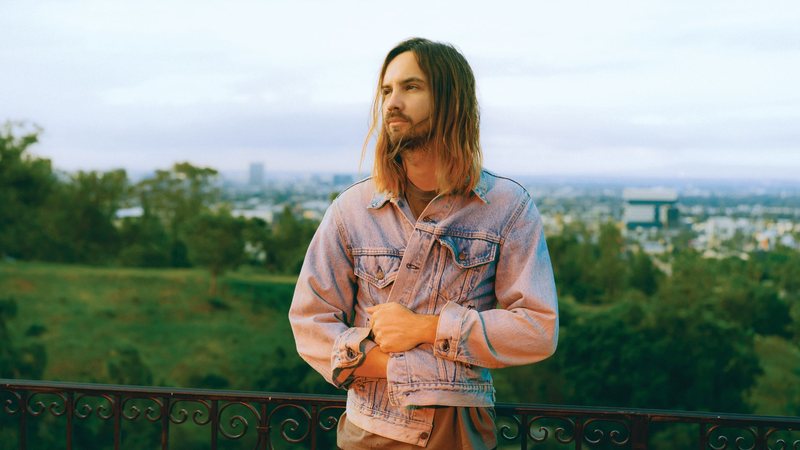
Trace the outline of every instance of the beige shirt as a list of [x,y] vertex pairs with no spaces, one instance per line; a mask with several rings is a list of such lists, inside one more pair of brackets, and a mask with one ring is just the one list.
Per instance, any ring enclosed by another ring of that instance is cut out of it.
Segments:
[[[496,448],[495,421],[495,415],[494,408],[469,407],[433,407],[435,411],[431,436],[425,448],[435,450],[480,450]],[[420,446],[397,441],[363,430],[347,420],[346,413],[340,417],[337,433],[337,446],[343,450],[383,449],[390,450],[420,450]]]
[[405,196],[411,210],[415,219],[418,218],[425,208],[437,195],[437,190],[425,191],[418,188],[409,180],[407,180],[407,186]]

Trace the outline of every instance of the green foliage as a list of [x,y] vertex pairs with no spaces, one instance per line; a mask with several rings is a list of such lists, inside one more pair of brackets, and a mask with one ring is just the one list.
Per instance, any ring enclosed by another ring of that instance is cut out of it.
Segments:
[[153,375],[151,370],[142,360],[137,349],[133,347],[129,347],[111,351],[106,361],[107,368],[109,377],[107,382],[115,384],[149,386],[153,385],[154,380]]
[[287,205],[280,214],[275,218],[269,231],[262,232],[261,238],[257,242],[263,246],[263,251],[265,255],[264,264],[267,269],[276,273],[298,274],[300,270],[309,244],[319,224],[315,221],[297,217]]
[[[750,410],[742,396],[753,384],[760,371],[751,333],[742,333],[740,328],[717,318],[700,307],[690,309],[676,308],[674,304],[666,303],[647,307],[631,302],[622,302],[613,307],[585,316],[567,330],[568,336],[561,348],[563,375],[570,380],[571,390],[568,395],[587,404],[716,411],[745,412]],[[596,374],[604,374],[599,380]]]
[[[246,273],[232,273],[220,278],[221,299],[228,308],[224,311],[210,304],[207,292],[210,276],[206,271],[198,269],[159,269],[105,268],[18,262],[0,264],[0,291],[14,296],[18,311],[15,317],[6,321],[15,349],[41,344],[47,351],[47,363],[40,375],[28,372],[18,377],[71,381],[118,383],[122,382],[143,383],[149,379],[148,372],[152,373],[152,384],[189,387],[200,376],[211,373],[227,378],[230,389],[252,389],[256,378],[262,376],[261,361],[267,361],[276,346],[293,347],[291,331],[285,316],[296,280],[291,277],[275,277],[251,270]],[[26,336],[26,331],[36,324],[46,324],[47,331],[39,336]],[[121,378],[128,371],[133,375],[126,381]],[[0,353],[10,348],[0,342]]]
[[151,177],[143,180],[134,187],[146,217],[155,217],[163,225],[170,240],[170,261],[172,266],[179,267],[189,266],[186,246],[180,235],[184,226],[194,217],[209,210],[211,206],[218,202],[220,194],[217,184],[218,172],[211,168],[196,167],[187,162],[175,164],[170,170],[159,170]]
[[15,343],[9,328],[8,322],[15,318],[18,312],[17,302],[12,298],[0,299],[0,378],[17,378],[40,379],[47,363],[47,358],[44,346],[37,342],[33,342],[26,345],[19,346]]
[[187,243],[189,260],[195,265],[205,267],[210,271],[212,278],[210,294],[216,295],[217,278],[226,271],[237,267],[242,262],[244,255],[244,241],[242,237],[243,222],[231,216],[229,211],[223,210],[214,214],[206,212],[196,216],[188,221],[183,228],[183,240]]
[[639,291],[646,296],[651,296],[656,293],[662,280],[664,275],[655,265],[652,260],[647,254],[640,250],[632,255],[628,283],[630,287]]
[[295,392],[325,394],[342,394],[339,390],[328,383],[297,355],[293,345],[289,343],[284,343],[273,350],[267,357],[262,360],[258,371],[259,375],[254,382],[254,388],[261,391],[276,392]]
[[130,187],[125,170],[120,169],[102,173],[80,171],[70,177],[67,182],[59,183],[47,203],[46,207],[48,218],[41,222],[47,237],[47,244],[40,247],[39,253],[33,254],[37,259],[51,261],[89,263],[96,264],[113,262],[120,250],[120,241],[119,232],[114,223],[116,211],[127,201],[130,194]]
[[160,221],[154,215],[145,215],[141,217],[122,219],[119,232],[122,249],[119,255],[119,262],[125,266],[148,267],[168,267],[171,263],[171,244],[170,238]]
[[52,170],[50,160],[32,156],[27,150],[38,141],[40,129],[35,127],[31,130],[26,130],[23,125],[9,122],[0,127],[0,231],[0,257],[7,256],[15,258],[29,258],[39,247],[44,238],[40,228],[45,211],[44,207],[56,184],[56,178]]
[[[591,304],[612,303],[634,283],[657,283],[657,274],[631,273],[630,255],[625,251],[625,243],[619,228],[614,224],[610,222],[601,225],[596,240],[583,223],[573,223],[565,227],[561,234],[547,238],[551,255],[558,291],[562,296],[567,295],[574,297],[578,302]],[[637,289],[648,288],[647,286],[633,285]],[[640,278],[651,276],[652,280]]]

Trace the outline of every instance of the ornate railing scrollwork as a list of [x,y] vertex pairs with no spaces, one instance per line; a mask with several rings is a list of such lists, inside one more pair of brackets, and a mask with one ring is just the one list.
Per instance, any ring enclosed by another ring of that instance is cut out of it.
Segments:
[[184,403],[194,403],[205,408],[203,411],[199,407],[191,412],[192,421],[195,425],[204,426],[211,422],[211,416],[210,412],[211,408],[209,401],[201,399],[177,399],[171,403],[169,413],[168,413],[170,422],[177,425],[185,423],[189,417],[189,413],[186,408],[181,408],[176,411],[175,410],[178,406]]
[[[527,425],[528,435],[534,442],[541,443],[545,442],[549,437],[552,430],[554,439],[561,444],[568,444],[573,442],[576,425],[574,420],[567,418],[555,416],[536,416],[528,421]],[[533,425],[538,422],[546,422],[541,424],[537,431]],[[555,423],[561,423],[567,426],[556,426]]]
[[299,437],[293,437],[288,433],[296,433],[300,428],[301,424],[297,419],[290,417],[285,418],[281,420],[279,428],[281,437],[286,441],[290,443],[299,443],[305,441],[310,435],[312,431],[311,415],[305,407],[295,404],[287,403],[279,406],[272,410],[268,417],[267,423],[271,424],[273,419],[278,412],[282,413],[298,411],[304,420],[305,425],[305,432]]
[[[709,447],[713,450],[726,450],[730,448],[738,450],[755,450],[758,437],[758,432],[756,428],[752,427],[733,427],[717,424],[708,427],[705,433]],[[741,435],[742,431],[746,433],[747,437]]]
[[[28,398],[27,411],[31,416],[36,417],[41,416],[46,410],[56,417],[64,415],[67,410],[67,396],[63,393],[32,393]],[[43,401],[33,401],[40,396],[46,396],[57,397],[57,399],[47,404]]]
[[328,432],[336,429],[338,425],[339,418],[344,408],[337,406],[330,406],[328,407],[324,407],[319,410],[319,428],[324,432]]
[[629,423],[623,420],[616,420],[604,418],[589,418],[584,423],[584,434],[583,441],[594,446],[607,440],[610,445],[617,447],[623,447],[629,444],[631,435],[631,431]]
[[[14,392],[16,391],[6,389],[2,389],[0,392],[6,393],[12,398],[8,398],[3,401],[3,410],[7,415],[11,416],[15,416],[20,410],[22,402],[22,397],[19,392]],[[14,407],[16,404],[16,408]]]
[[[99,419],[107,420],[113,417],[113,411],[116,401],[111,395],[105,394],[79,394],[74,401],[74,409],[75,417],[82,419],[87,419],[92,415],[93,411]],[[98,403],[93,406],[89,403],[89,399],[95,399],[102,403]]]
[[[133,422],[137,420],[142,414],[143,411],[145,419],[151,422],[155,423],[161,420],[164,407],[163,401],[155,397],[148,397],[140,398],[131,396],[123,399],[121,410],[122,417],[127,420]],[[137,402],[151,402],[156,406],[149,405],[142,411],[140,407],[132,403]]]
[[[46,431],[51,436],[61,436],[76,449],[75,442],[88,431],[119,448],[129,448],[125,440],[134,435],[154,449],[160,441],[162,449],[209,447],[213,450],[230,447],[224,440],[238,440],[236,448],[250,447],[255,450],[291,447],[306,448],[326,448],[331,446],[345,401],[343,397],[234,391],[220,391],[50,382],[0,379],[0,432],[4,438],[17,436],[12,448],[26,449],[37,442],[44,427],[67,427],[63,430]],[[660,434],[669,425],[681,439],[697,442],[689,448],[706,448],[712,450],[800,450],[800,418],[634,409],[617,410],[606,408],[540,405],[500,404],[495,407],[498,439],[502,448],[509,443],[520,448],[551,444],[564,447],[641,449],[650,447],[651,434],[659,439],[671,434]],[[201,433],[173,433],[177,427],[190,430],[193,425],[205,428]],[[105,422],[104,426],[97,427],[90,423]]]
[[[521,435],[522,426],[521,421],[516,415],[502,416],[498,416],[496,419],[496,428],[498,433],[498,437],[507,441],[516,441]],[[512,422],[516,429],[512,430],[511,426],[506,422]]]
[[[792,432],[800,434],[800,428],[791,430],[772,427],[770,427],[764,435],[764,440],[767,444],[767,450],[800,450],[800,438],[791,439],[791,434]],[[774,437],[774,447],[770,442]]]
[[[224,421],[223,416],[227,409],[236,406],[243,407],[253,415],[254,423],[258,424],[261,420],[261,416],[257,409],[250,404],[245,402],[230,402],[220,407],[218,415],[219,421],[219,432],[225,437],[232,440],[236,440],[241,438],[247,434],[250,425],[247,419],[241,413],[232,415]],[[225,423],[233,432],[228,432],[223,426]],[[241,431],[237,433],[236,430],[241,427]]]

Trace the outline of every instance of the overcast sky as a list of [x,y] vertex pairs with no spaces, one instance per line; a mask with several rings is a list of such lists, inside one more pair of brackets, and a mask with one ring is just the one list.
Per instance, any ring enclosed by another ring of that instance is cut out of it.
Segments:
[[799,180],[800,174],[800,1],[709,0],[663,1],[452,1],[204,1],[200,0],[72,1],[1,1],[0,6],[0,120],[25,120],[45,129],[35,154],[53,159],[55,166],[64,170],[125,168],[136,170],[163,169],[180,160],[224,170],[245,170],[250,162],[263,162],[268,170],[356,171],[379,67],[387,50],[406,37],[421,36],[453,43],[466,55],[476,74],[482,113],[482,139],[487,167],[507,174],[700,177]]

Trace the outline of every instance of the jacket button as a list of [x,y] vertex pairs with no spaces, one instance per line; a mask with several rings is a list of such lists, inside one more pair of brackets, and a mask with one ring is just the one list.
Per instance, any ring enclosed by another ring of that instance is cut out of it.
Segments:
[[378,267],[377,273],[376,274],[376,278],[379,280],[383,280],[385,276],[384,272],[381,267]]
[[429,433],[427,432],[422,432],[420,435],[420,439],[425,440],[429,438]]
[[348,348],[346,353],[347,353],[348,358],[354,358],[356,356],[354,351],[352,349]]
[[449,341],[445,340],[445,342],[444,340],[440,346],[440,349],[444,352],[448,352],[449,350]]
[[422,220],[426,223],[430,223],[435,222],[429,216],[425,216]]

